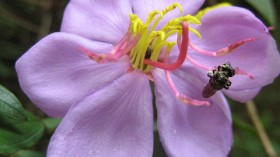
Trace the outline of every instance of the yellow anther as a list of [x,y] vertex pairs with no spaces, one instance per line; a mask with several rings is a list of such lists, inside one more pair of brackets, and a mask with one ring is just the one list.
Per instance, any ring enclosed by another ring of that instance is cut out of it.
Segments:
[[161,11],[156,10],[154,11],[149,13],[148,16],[147,21],[146,19],[146,24],[152,23],[150,22],[154,20],[156,15],[159,15],[159,17],[163,17],[163,15]]
[[137,21],[137,17],[138,19],[137,15],[133,14],[129,14],[130,19],[131,23],[130,25],[130,29],[134,34],[137,30],[137,29],[139,21]]
[[183,28],[179,25],[171,25],[166,27],[167,29],[166,28],[167,31],[172,30],[181,30]]
[[197,19],[201,19],[202,16],[208,12],[214,9],[222,7],[233,6],[229,3],[225,3],[227,2],[223,3],[222,3],[212,6],[206,8],[201,10],[195,15]]
[[190,27],[189,26],[189,31],[193,32],[194,33],[201,39],[202,39],[202,35],[200,34],[201,33],[196,30]]
[[166,24],[168,25],[178,25],[180,22],[181,21],[180,18],[177,18],[173,19]]
[[165,36],[166,39],[172,35],[172,34],[179,33],[180,30],[176,29],[172,29],[174,30],[169,31]]
[[136,15],[135,19],[134,17],[132,22],[131,20],[132,26],[132,32],[136,34],[138,32],[142,29],[143,29],[143,28],[145,25],[144,26],[142,22]]
[[182,22],[185,21],[189,23],[196,24],[200,25],[201,24],[200,20],[198,20],[195,16],[189,15],[188,15],[174,19],[169,22],[172,24],[177,24],[181,25]]
[[[174,47],[172,46],[176,45],[176,42],[170,42],[164,41],[166,42],[162,42],[156,45],[153,50],[152,54],[150,58],[150,60],[156,61],[158,59],[160,52],[160,51],[162,48],[162,47],[166,46],[168,52],[169,51]],[[147,68],[143,71],[146,72],[147,72],[151,70],[152,68],[151,66],[147,66]]]
[[168,52],[169,53],[177,43],[175,42],[168,42],[168,44],[166,46],[166,52]]
[[[182,17],[181,17],[170,20],[161,30],[167,32],[172,31],[170,32],[175,33],[182,29],[181,25],[183,21],[185,21],[189,23],[200,25],[201,24],[200,20],[199,20],[195,17],[191,15],[187,15]],[[194,33],[200,38],[202,38],[201,34],[196,30],[191,27],[189,27],[189,30]],[[173,34],[168,33],[167,37],[166,38],[170,36],[171,35]],[[173,31],[174,30],[176,31]]]
[[151,35],[152,38],[159,36],[161,37],[159,38],[163,41],[165,38],[165,33],[162,31],[153,31]]
[[[156,10],[149,13],[145,23],[143,23],[141,19],[135,14],[130,14],[130,22],[129,31],[132,33],[131,37],[132,41],[135,37],[139,37],[139,38],[131,50],[129,54],[131,61],[133,67],[142,71],[147,72],[151,71],[153,67],[148,65],[144,64],[144,59],[149,59],[154,61],[158,60],[161,53],[169,53],[173,47],[177,44],[177,40],[171,42],[166,40],[172,35],[178,35],[178,39],[182,34],[182,21],[186,21],[189,23],[199,25],[200,23],[199,19],[191,15],[182,16],[182,17],[175,18],[166,23],[163,27],[159,28],[159,22],[163,19],[164,15],[173,10],[178,8],[182,14],[182,10],[183,12],[182,6],[178,3],[174,3],[161,11]],[[201,39],[201,34],[196,30],[189,26],[189,31],[193,32]]]
[[180,23],[178,19],[178,18],[174,19],[173,19],[166,24],[161,30],[166,31],[172,30],[175,29],[181,29],[180,25],[178,24]]
[[199,19],[198,19],[194,16],[190,15],[186,15],[185,17],[184,15],[184,20],[181,21],[188,21],[186,22],[191,23],[201,25],[201,23]]
[[133,30],[132,28],[133,33],[136,33],[138,29],[139,24],[138,26],[139,22],[137,21],[133,21]]
[[173,3],[173,4],[165,8],[162,12],[162,16],[161,16],[156,20],[151,29],[153,31],[156,27],[156,26],[160,21],[163,17],[164,15],[173,10],[176,8],[179,8],[181,14],[183,10],[181,5],[178,3]]
[[129,14],[130,20],[131,21],[133,21],[138,18],[136,14]]
[[162,12],[164,15],[169,12],[175,9],[176,8],[178,8],[180,11],[181,14],[183,11],[182,6],[178,3],[176,3],[178,2],[174,3],[171,5],[165,8]]
[[157,58],[158,58],[160,49],[165,46],[168,46],[169,48],[174,46],[175,44],[176,46],[176,42],[170,42],[164,41],[166,42],[161,42],[161,43],[155,46],[154,51],[155,53],[152,54],[150,59],[155,61]]

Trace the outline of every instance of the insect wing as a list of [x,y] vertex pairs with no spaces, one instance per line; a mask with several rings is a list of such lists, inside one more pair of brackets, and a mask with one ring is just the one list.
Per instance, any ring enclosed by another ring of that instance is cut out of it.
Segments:
[[208,83],[203,90],[202,94],[204,98],[208,98],[214,95],[217,91],[217,90],[213,88],[210,84],[211,83]]

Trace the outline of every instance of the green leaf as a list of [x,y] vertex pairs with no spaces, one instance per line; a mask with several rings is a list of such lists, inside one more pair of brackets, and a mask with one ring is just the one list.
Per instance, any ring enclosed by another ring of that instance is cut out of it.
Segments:
[[26,110],[25,109],[24,113],[27,118],[28,121],[37,121],[41,119],[39,118],[33,114],[33,113]]
[[9,91],[4,87],[0,85],[0,100],[1,100],[9,104],[15,108],[20,110],[24,109],[23,108],[21,104],[17,98],[16,98],[14,94]]
[[21,104],[15,96],[9,91],[7,89],[0,85],[0,124],[5,123],[12,123],[21,122],[26,120],[26,117],[24,113],[24,110]]
[[273,3],[273,1],[271,0],[246,0],[249,4],[253,6],[269,23],[269,24],[274,25],[276,24],[276,14],[275,9]]
[[45,126],[49,132],[54,132],[54,131],[61,121],[61,118],[45,118],[43,121],[43,122]]
[[28,150],[21,150],[17,152],[10,157],[44,157],[46,156],[42,153]]
[[44,131],[45,128],[43,123],[42,122],[38,120],[39,121],[29,121],[21,123],[15,124],[14,125],[14,126],[17,130],[17,132],[13,132],[2,128],[0,128],[0,154],[2,154],[6,155],[11,154],[21,149],[24,149],[29,148],[35,145],[40,139],[43,135]]
[[36,144],[43,135],[45,127],[42,121],[37,117],[30,112],[26,111],[22,106],[18,99],[9,91],[7,89],[0,85],[0,154],[4,155],[8,155],[13,153],[21,149],[29,148]]
[[1,100],[0,101],[0,119],[1,117],[0,123],[1,125],[1,122],[7,124],[15,123],[23,121],[27,120],[26,119],[26,118],[23,112],[25,111],[22,111],[18,110],[12,106]]

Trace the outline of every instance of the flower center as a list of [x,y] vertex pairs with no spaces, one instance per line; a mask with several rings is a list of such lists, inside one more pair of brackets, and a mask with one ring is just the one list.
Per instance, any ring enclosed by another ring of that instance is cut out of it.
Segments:
[[[187,24],[193,24],[200,25],[201,23],[199,19],[194,16],[190,15],[181,16],[170,20],[164,24],[159,24],[166,14],[178,8],[182,14],[182,6],[178,3],[174,3],[161,11],[157,10],[153,11],[149,13],[145,23],[135,14],[129,14],[130,21],[127,33],[124,36],[118,43],[110,53],[104,54],[97,54],[81,47],[78,48],[86,55],[93,60],[98,63],[104,63],[116,60],[123,56],[129,56],[132,69],[137,69],[142,71],[148,73],[155,67],[160,68],[164,70],[174,70],[180,67],[186,59],[187,51],[189,44],[189,39],[188,35],[189,31],[194,33],[200,38],[202,38],[200,33],[196,30]],[[172,50],[175,45],[177,45],[180,51],[177,60],[172,64],[168,64],[168,57],[170,52],[174,52]],[[173,41],[168,37],[177,36],[177,40]]]
[[[145,23],[141,21],[141,19],[135,14],[130,14],[130,25],[128,31],[130,35],[130,43],[127,44],[131,44],[133,48],[130,50],[129,55],[131,62],[133,68],[138,69],[145,72],[150,72],[153,68],[153,66],[144,63],[145,60],[156,61],[160,59],[161,54],[165,55],[170,52],[177,43],[177,41],[171,41],[167,40],[170,36],[178,34],[177,35],[179,39],[182,35],[182,22],[184,21],[195,24],[200,24],[200,21],[196,18],[194,16],[188,15],[172,19],[160,28],[156,29],[159,27],[159,23],[167,13],[177,8],[178,8],[182,14],[182,6],[178,3],[174,3],[161,11],[156,10],[149,13]],[[188,29],[197,34],[200,38],[201,36],[199,32],[189,27]]]

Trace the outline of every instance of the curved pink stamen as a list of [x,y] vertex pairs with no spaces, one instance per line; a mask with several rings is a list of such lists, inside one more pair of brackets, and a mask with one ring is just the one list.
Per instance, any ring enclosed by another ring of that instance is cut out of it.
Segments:
[[102,58],[102,56],[93,52],[92,52],[89,50],[85,48],[80,46],[79,48],[78,46],[78,50],[85,54],[87,56],[91,59],[97,62],[99,62]]
[[254,79],[253,75],[250,74],[238,68],[233,69],[235,70],[235,74],[244,75],[248,76],[252,81]]
[[123,46],[130,38],[131,37],[131,33],[128,31],[125,35],[114,48],[111,52],[111,54],[115,54],[115,53],[119,52],[119,51]]
[[128,54],[130,51],[137,43],[141,37],[142,36],[138,34],[138,36],[137,34],[135,38],[134,36],[134,39],[127,44],[125,49],[121,52],[121,56]]
[[190,42],[189,41],[189,45],[192,49],[201,54],[209,56],[223,56],[230,53],[234,50],[240,46],[252,41],[255,41],[256,39],[255,37],[251,37],[251,38],[244,39],[240,41],[236,42],[232,44],[227,47],[222,48],[217,51],[208,51],[201,48],[195,45],[194,43]]
[[187,55],[186,58],[188,61],[197,67],[199,67],[199,68],[204,70],[209,71],[212,69],[210,68],[209,68],[206,66],[202,64],[201,64],[195,60],[191,58],[191,57]]
[[180,53],[176,61],[172,64],[163,63],[155,61],[153,61],[146,59],[144,61],[145,64],[165,70],[174,70],[180,67],[184,62],[185,58],[187,54],[187,51],[189,42],[188,33],[189,33],[188,28],[188,24],[186,22],[182,22],[182,41],[180,49]]
[[176,87],[172,79],[171,80],[170,71],[165,71],[166,78],[169,85],[171,89],[177,98],[183,102],[184,103],[188,105],[196,106],[200,106],[204,105],[208,106],[211,104],[207,101],[203,101],[190,98],[179,92]]
[[[209,106],[210,104],[210,102],[206,101],[204,101],[193,99],[179,92],[170,75],[171,72],[166,70],[165,69],[165,74],[167,81],[168,84],[176,97],[177,98],[184,103],[188,105],[196,106],[200,106],[204,105]],[[169,53],[165,53],[164,59],[164,63],[168,63],[169,55]]]

